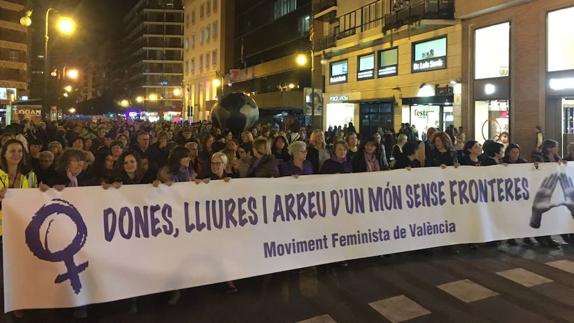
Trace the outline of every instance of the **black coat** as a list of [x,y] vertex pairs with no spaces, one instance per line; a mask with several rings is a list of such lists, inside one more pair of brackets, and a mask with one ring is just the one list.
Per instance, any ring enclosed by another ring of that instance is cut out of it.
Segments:
[[[60,172],[48,180],[46,184],[51,187],[61,185],[66,187],[70,184],[70,180],[65,172]],[[94,186],[98,185],[94,177],[91,172],[87,171],[82,171],[77,178],[78,184],[79,187],[90,186]]]
[[350,159],[348,159],[342,163],[332,159],[327,159],[321,167],[320,174],[337,174],[352,173],[353,169],[352,163]]
[[249,177],[267,178],[276,177],[280,176],[279,172],[278,163],[273,155],[268,155],[263,157],[258,161],[254,160],[249,173]]
[[[367,172],[367,167],[366,162],[365,155],[363,150],[360,150],[354,158],[352,162],[352,172],[355,173]],[[382,157],[378,149],[375,153],[376,159],[379,163],[380,170],[384,170],[386,169],[382,161]]]

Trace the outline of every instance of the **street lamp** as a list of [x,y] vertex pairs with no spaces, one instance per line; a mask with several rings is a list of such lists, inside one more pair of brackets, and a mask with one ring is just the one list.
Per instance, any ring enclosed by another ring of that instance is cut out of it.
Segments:
[[148,100],[154,102],[158,101],[158,95],[154,93],[153,93],[149,95]]
[[73,91],[73,87],[70,85],[68,85],[64,87],[64,90],[69,93],[71,93]]
[[78,69],[71,69],[66,72],[66,74],[67,78],[73,80],[77,80],[79,77],[79,73]]
[[[43,101],[42,112],[43,118],[48,119],[49,112],[48,97],[48,78],[50,73],[49,68],[48,45],[50,37],[49,32],[49,21],[50,13],[57,11],[53,8],[48,8],[45,13],[45,21],[44,64]],[[71,17],[61,17],[58,21],[57,28],[59,32],[65,35],[72,35],[76,28],[76,23]],[[26,15],[20,19],[20,24],[27,27],[32,26],[32,10],[26,12]]]
[[75,108],[71,108],[67,111],[71,114],[75,114],[76,113],[76,109]]
[[76,27],[76,23],[75,22],[72,18],[68,17],[61,17],[58,21],[57,23],[57,27],[60,32],[65,35],[72,35],[75,31]]
[[175,88],[173,91],[173,95],[176,97],[181,97],[182,95],[182,90],[179,88]]
[[140,104],[144,102],[144,98],[141,96],[139,96],[135,98],[136,102]]
[[129,106],[130,102],[126,99],[124,99],[120,101],[120,106],[124,108],[130,107]]
[[221,86],[221,82],[220,79],[214,79],[213,78],[212,83],[215,88],[219,88]]
[[298,54],[296,57],[296,64],[299,66],[306,66],[308,62],[308,60],[307,55],[303,54]]

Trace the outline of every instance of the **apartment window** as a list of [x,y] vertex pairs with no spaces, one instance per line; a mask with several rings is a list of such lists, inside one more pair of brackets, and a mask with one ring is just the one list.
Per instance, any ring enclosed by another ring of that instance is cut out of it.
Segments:
[[188,14],[190,13],[186,14],[185,23],[186,28],[189,28],[190,18],[190,14]]
[[509,77],[510,51],[510,22],[503,23],[475,30],[475,79],[482,79],[502,77]]
[[205,64],[206,70],[208,70],[210,65],[210,54],[209,52],[205,54]]
[[205,34],[203,30],[203,28],[200,32],[199,36],[200,40],[200,45],[203,45],[205,41]]
[[279,19],[279,18],[288,14],[296,10],[297,8],[297,0],[275,0],[274,5],[274,19]]
[[203,57],[202,53],[199,57],[199,71],[200,73],[203,72]]
[[205,8],[204,4],[201,4],[200,9],[200,19],[203,19],[205,14]]
[[190,66],[190,70],[191,74],[194,74],[195,72],[195,58],[192,58],[191,61]]
[[184,48],[185,50],[189,49],[189,40],[190,39],[186,38],[184,40]]
[[212,0],[212,2],[213,12],[216,13],[218,9],[218,0]]
[[211,28],[209,25],[205,28],[206,38],[206,42],[209,42],[211,38]]
[[209,17],[211,13],[211,0],[207,0],[206,3],[206,16]]
[[195,25],[196,13],[195,9],[194,9],[191,14],[191,24],[194,25]]
[[214,22],[211,26],[211,29],[212,37],[215,41],[216,40],[218,36],[218,22]]
[[189,46],[193,49],[195,48],[196,42],[196,34],[193,34],[191,37],[191,46]]
[[548,72],[562,71],[567,70],[574,70],[574,58],[572,54],[572,51],[574,47],[574,33],[571,32],[572,21],[574,21],[574,7],[567,8],[549,12],[547,18],[547,68]]
[[212,65],[215,66],[217,65],[217,50],[213,50],[212,53]]
[[9,60],[12,61],[19,61],[19,56],[20,56],[18,52],[19,51],[15,51],[11,50],[9,52]]
[[309,32],[310,28],[310,16],[304,16],[306,17],[301,17],[299,20],[299,27],[298,25],[299,33],[301,34],[305,34]]
[[189,73],[189,61],[185,61],[185,74],[188,75]]

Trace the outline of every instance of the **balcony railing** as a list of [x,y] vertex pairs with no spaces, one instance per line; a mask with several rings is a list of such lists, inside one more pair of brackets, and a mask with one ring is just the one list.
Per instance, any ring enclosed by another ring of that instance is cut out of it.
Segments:
[[332,7],[337,6],[337,0],[318,0],[313,3],[313,15],[320,13],[325,10]]
[[339,17],[339,24],[335,31],[337,35],[337,39],[340,39],[354,35],[358,32],[362,32],[382,25],[384,17],[384,5],[385,1],[381,0],[378,0],[364,6],[351,12],[345,14]]
[[391,13],[385,15],[385,23],[383,29],[385,31],[399,28],[405,25],[424,19],[454,19],[454,0],[416,0],[409,4],[399,5],[394,8]]

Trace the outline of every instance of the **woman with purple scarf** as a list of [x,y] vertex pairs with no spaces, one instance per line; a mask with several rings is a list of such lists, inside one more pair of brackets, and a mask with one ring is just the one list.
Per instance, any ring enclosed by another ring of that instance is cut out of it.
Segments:
[[160,181],[167,184],[182,182],[189,182],[194,180],[197,175],[189,166],[191,161],[190,152],[186,147],[180,146],[176,146],[171,152],[168,158],[167,165],[161,169],[158,176]]

